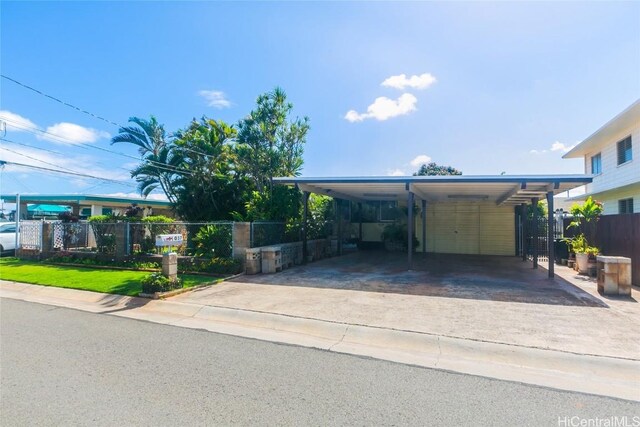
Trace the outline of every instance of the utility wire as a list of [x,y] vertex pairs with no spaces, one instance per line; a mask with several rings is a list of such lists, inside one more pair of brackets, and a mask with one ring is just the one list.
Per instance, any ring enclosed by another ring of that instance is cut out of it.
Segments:
[[[126,127],[118,123],[95,114],[74,105],[66,102],[56,97],[47,94],[26,84],[23,83],[3,74],[0,74],[0,78],[1,77],[10,81],[20,86],[64,105],[78,111],[105,122],[120,128],[124,128]],[[184,147],[181,147],[181,149],[208,157],[213,157],[213,156],[199,151]]]
[[0,149],[10,152],[11,152],[20,156],[46,164],[52,166],[71,172],[78,172],[71,169],[55,164],[42,160],[14,150],[12,150],[6,147],[0,146]]
[[74,105],[61,100],[53,96],[47,94],[41,91],[30,86],[20,82],[14,79],[3,74],[0,74],[1,77],[10,81],[16,84],[41,95],[53,100],[66,106],[81,112],[95,118],[118,127],[124,127],[117,123],[92,113],[88,111]]
[[[29,148],[47,152],[65,157],[65,154],[58,151],[48,149],[27,144],[19,142],[2,137],[0,137],[0,141],[8,142],[8,143],[17,145]],[[96,164],[109,168],[111,167],[97,161]],[[125,171],[130,172],[130,170],[122,167],[117,168]],[[57,166],[59,165],[54,165]]]
[[75,176],[92,179],[100,180],[114,183],[118,184],[131,186],[135,186],[135,184],[124,181],[112,180],[114,179],[96,177],[91,175],[74,172],[70,172],[64,171],[58,169],[54,169],[20,163],[8,161],[4,161],[0,160],[0,165],[12,165],[39,170],[57,173]]
[[143,159],[122,153],[86,143],[79,142],[68,139],[36,127],[30,127],[9,119],[3,118],[1,119],[8,122],[13,126],[38,136],[38,133],[50,135],[51,137],[55,138],[60,142],[64,142],[75,146],[79,146],[85,149],[90,148],[128,158],[138,161],[142,161],[150,163],[162,170],[175,173],[181,173],[189,175],[193,175],[191,171],[151,160]]

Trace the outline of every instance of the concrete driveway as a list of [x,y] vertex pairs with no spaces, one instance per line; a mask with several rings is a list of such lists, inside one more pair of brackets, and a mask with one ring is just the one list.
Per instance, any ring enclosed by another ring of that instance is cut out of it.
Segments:
[[575,274],[566,267],[557,267],[558,277],[550,281],[545,269],[532,270],[531,264],[514,257],[484,257],[453,255],[432,255],[416,258],[415,271],[406,272],[406,257],[401,254],[362,252],[324,260],[270,275],[242,276],[229,282],[183,294],[171,300],[351,324],[392,329],[578,353],[640,360],[640,294],[634,289],[631,298],[607,298],[597,294],[595,281]]
[[546,275],[532,269],[531,263],[516,257],[442,254],[415,254],[412,271],[407,271],[407,256],[403,253],[392,253],[381,251],[360,251],[340,257],[331,258],[286,270],[278,274],[245,276],[235,281],[249,283],[316,288],[351,290],[453,298],[578,306],[605,306],[603,302],[577,287],[563,280],[549,281]]

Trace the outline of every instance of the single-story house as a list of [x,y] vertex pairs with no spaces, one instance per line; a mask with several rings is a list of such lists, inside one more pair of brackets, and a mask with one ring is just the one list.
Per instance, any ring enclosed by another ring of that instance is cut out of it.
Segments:
[[[91,216],[115,213],[123,214],[126,209],[133,204],[143,208],[143,216],[160,215],[173,216],[170,203],[166,201],[145,199],[136,197],[119,197],[99,195],[79,194],[20,194],[20,215],[22,219],[29,219],[40,218],[34,210],[34,206],[39,205],[55,206],[59,209],[69,210],[82,218],[87,218]],[[0,195],[0,199],[7,203],[16,203],[16,195]]]

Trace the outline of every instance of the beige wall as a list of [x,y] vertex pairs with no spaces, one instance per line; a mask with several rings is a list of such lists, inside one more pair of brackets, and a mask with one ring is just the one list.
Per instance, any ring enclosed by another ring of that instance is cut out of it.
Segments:
[[[454,202],[450,203],[431,203],[427,205],[427,252],[492,255],[515,255],[515,220],[513,206],[498,206],[494,203],[486,202]],[[420,218],[417,227],[417,238],[422,240],[422,226]]]
[[[498,255],[515,255],[515,219],[513,206],[497,206],[491,202],[435,202],[427,204],[427,252],[448,253]],[[381,241],[381,234],[387,223],[364,223],[363,228],[363,241]],[[419,208],[415,216],[415,234],[420,242],[417,251],[422,252],[422,215]],[[357,223],[353,228],[357,231]],[[416,204],[420,205],[419,199]]]

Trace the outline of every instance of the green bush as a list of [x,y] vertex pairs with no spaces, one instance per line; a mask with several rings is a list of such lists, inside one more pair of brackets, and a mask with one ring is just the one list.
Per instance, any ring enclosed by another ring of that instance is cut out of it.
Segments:
[[228,226],[206,225],[201,228],[193,239],[195,246],[194,256],[199,257],[223,258],[232,256],[232,235],[231,228]]
[[178,266],[179,272],[183,273],[188,272],[198,272],[209,273],[217,275],[221,275],[236,274],[242,272],[242,263],[239,261],[232,258],[214,258],[209,260],[194,258],[186,258],[180,260]]
[[153,273],[149,275],[142,279],[142,289],[143,293],[151,294],[157,292],[164,292],[169,291],[174,289],[178,289],[182,287],[182,280],[179,278],[172,280],[166,277],[159,272],[157,273]]

